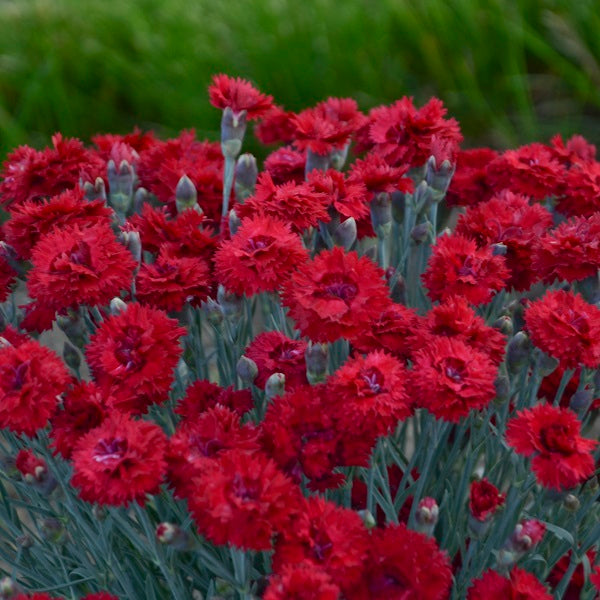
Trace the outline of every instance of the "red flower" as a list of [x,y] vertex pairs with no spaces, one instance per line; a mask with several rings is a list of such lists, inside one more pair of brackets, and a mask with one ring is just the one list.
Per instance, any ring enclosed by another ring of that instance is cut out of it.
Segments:
[[297,184],[290,182],[276,186],[269,173],[260,173],[254,195],[247,199],[244,204],[235,209],[241,219],[258,214],[264,214],[279,219],[283,219],[291,225],[294,231],[300,232],[311,226],[315,226],[321,221],[326,222],[331,219],[327,211],[329,200],[325,193],[316,193],[307,183]]
[[107,592],[100,592],[96,593],[88,594],[80,599],[82,600],[119,600],[118,597]]
[[481,246],[498,243],[506,246],[505,259],[510,275],[507,285],[518,290],[528,289],[539,277],[539,272],[531,266],[536,241],[552,226],[552,215],[547,209],[539,204],[531,206],[527,198],[509,191],[505,191],[486,202],[470,207],[465,214],[460,216],[454,233],[473,238]]
[[56,229],[42,237],[32,252],[32,267],[27,284],[30,296],[46,307],[58,309],[69,307],[75,308],[82,304],[91,306],[107,304],[113,297],[120,295],[121,290],[129,289],[136,264],[130,251],[116,240],[112,231],[107,224],[99,224],[81,229],[75,224],[65,228]]
[[296,129],[294,144],[300,150],[308,149],[316,154],[327,155],[335,149],[343,149],[348,143],[351,135],[356,129],[355,123],[346,123],[329,117],[318,107],[303,110],[291,119]]
[[488,148],[478,148],[468,150],[459,150],[456,161],[456,169],[449,186],[445,199],[447,206],[471,206],[489,200],[494,193],[487,180],[487,165],[498,156],[497,152]]
[[449,595],[452,578],[449,558],[445,552],[440,550],[437,544],[433,539],[415,531],[409,530],[404,524],[389,525],[384,529],[376,529],[372,531],[370,548],[362,579],[359,583],[346,591],[348,600],[400,600],[406,598],[434,600],[445,600]]
[[28,200],[10,210],[10,218],[3,227],[7,243],[11,245],[22,259],[29,259],[33,248],[44,235],[56,229],[76,224],[81,228],[97,224],[110,225],[112,212],[105,204],[103,200],[89,201],[85,199],[83,191],[79,188],[75,188],[47,200]]
[[272,96],[268,96],[261,93],[247,81],[240,78],[233,78],[224,74],[213,75],[212,83],[209,87],[209,95],[210,103],[217,108],[222,109],[229,107],[235,115],[239,115],[242,111],[246,111],[247,119],[251,120],[259,118],[273,108],[273,100]]
[[256,336],[244,352],[246,356],[255,362],[258,368],[258,374],[254,382],[256,386],[263,388],[268,378],[274,373],[279,372],[285,374],[285,384],[287,389],[303,384],[307,384],[305,354],[307,343],[301,340],[292,340],[279,331],[263,332]]
[[4,338],[10,344],[15,347],[17,347],[25,343],[31,341],[28,335],[19,332],[17,329],[10,325],[6,325],[0,332],[0,337]]
[[295,128],[293,122],[294,113],[286,111],[279,106],[273,105],[263,116],[262,120],[255,126],[254,133],[261,143],[268,145],[278,143],[288,144],[294,140]]
[[377,436],[384,435],[397,424],[398,420],[407,418],[411,413],[411,404],[405,389],[407,374],[401,362],[392,356],[382,351],[374,351],[364,357],[360,356],[348,359],[329,379],[327,385],[330,390],[335,403],[339,407],[342,427],[348,434],[360,436],[365,429]]
[[264,170],[269,174],[276,185],[281,185],[285,183],[292,182],[297,184],[301,184],[305,181],[306,153],[295,150],[291,147],[285,146],[273,152],[265,159],[264,166]]
[[5,258],[0,255],[0,302],[5,302],[12,292],[11,288],[15,282],[16,278],[16,273]]
[[532,468],[539,482],[546,487],[560,490],[575,487],[594,472],[594,459],[591,453],[598,443],[580,436],[581,425],[575,413],[570,410],[546,404],[540,404],[520,412],[508,422],[506,435],[508,444],[512,446],[517,453],[529,457],[533,456]]
[[589,217],[600,210],[600,163],[595,162],[582,163],[578,164],[569,170],[565,178],[565,184],[562,196],[558,199],[557,208],[558,211],[568,216],[582,216]]
[[166,471],[165,453],[167,441],[164,434],[158,425],[142,420],[134,420],[128,416],[114,411],[100,426],[90,431],[79,440],[73,452],[72,458],[74,471],[71,483],[80,490],[79,495],[84,501],[116,506],[127,505],[133,500],[142,506],[145,502],[147,494],[156,494]]
[[593,573],[590,576],[590,581],[594,586],[598,593],[599,591],[600,593],[600,565],[597,565],[594,569]]
[[20,593],[11,597],[11,600],[57,600],[46,593],[36,593],[30,594]]
[[15,460],[15,465],[18,470],[26,481],[30,481],[41,480],[48,471],[46,462],[42,459],[34,454],[33,451],[26,449],[21,449],[18,453]]
[[489,302],[494,294],[505,286],[510,273],[506,267],[504,257],[498,255],[494,255],[490,247],[478,248],[476,242],[461,235],[453,234],[439,237],[432,249],[432,254],[429,260],[427,269],[422,276],[422,280],[428,291],[428,296],[433,300],[443,300],[452,296],[464,296],[468,302],[476,305]]
[[322,342],[333,341],[341,337],[352,339],[358,338],[369,326],[389,305],[388,289],[383,280],[383,271],[368,258],[359,256],[356,252],[345,253],[341,248],[337,247],[330,250],[322,252],[311,261],[300,266],[287,282],[283,293],[284,305],[290,307],[290,316],[296,321],[298,329],[312,340]]
[[185,329],[178,327],[176,320],[168,318],[163,311],[133,303],[128,305],[126,310],[105,320],[91,338],[86,350],[87,360],[97,382],[114,396],[113,406],[118,409],[135,413],[144,412],[149,404],[165,401],[173,379],[173,371],[182,353],[179,338],[186,333]]
[[552,600],[552,596],[544,585],[532,574],[515,566],[509,573],[509,578],[504,577],[495,571],[489,569],[479,578],[473,581],[468,591],[467,600],[509,600],[513,599],[524,600]]
[[577,217],[563,223],[539,239],[534,251],[533,260],[533,268],[545,282],[552,283],[557,278],[572,282],[596,275],[600,266],[600,213],[596,213],[588,217]]
[[500,493],[498,489],[485,478],[472,482],[470,487],[469,502],[469,507],[471,515],[477,520],[481,522],[488,521],[500,506],[504,504],[506,498],[505,494]]
[[77,188],[81,177],[85,181],[95,181],[96,177],[104,176],[105,162],[91,151],[85,149],[82,143],[76,139],[66,139],[59,133],[52,137],[53,148],[37,151],[27,146],[21,146],[8,156],[0,176],[0,203],[7,207],[21,204],[27,200],[39,200],[46,197],[56,196],[66,190]]
[[82,382],[77,384],[66,394],[62,404],[62,410],[55,413],[51,420],[51,428],[52,447],[66,459],[70,458],[77,441],[91,430],[101,425],[109,413],[106,400],[98,387],[92,382],[88,383]]
[[61,359],[52,351],[32,339],[20,344],[16,347],[11,345],[0,348],[0,428],[7,428],[16,433],[34,436],[37,430],[45,427],[56,408],[58,401],[57,397],[64,392],[71,379]]
[[[583,562],[579,562],[569,581],[568,585],[562,596],[562,600],[580,600],[583,589],[586,582],[586,578],[584,570]],[[570,565],[572,553],[570,549],[553,567],[546,581],[554,588],[557,587],[565,575]],[[586,552],[589,563],[593,564],[596,558],[596,550],[592,548]],[[591,582],[593,576],[589,576]]]
[[353,181],[350,179],[345,179],[344,174],[336,170],[330,169],[325,172],[314,168],[308,175],[308,182],[316,192],[327,194],[334,209],[343,216],[347,218],[352,217],[358,220],[369,216],[369,203],[371,196],[365,185],[362,181]]
[[291,231],[290,225],[279,219],[269,216],[259,215],[243,219],[235,235],[229,240],[222,242],[215,255],[216,277],[229,290],[239,295],[249,296],[262,292],[275,292],[284,284],[296,267],[308,260],[308,254],[299,236]]
[[458,123],[455,119],[444,119],[447,111],[440,100],[432,97],[429,102],[420,109],[415,108],[412,98],[405,97],[388,107],[381,107],[372,113],[369,133],[371,141],[375,143],[374,151],[384,157],[390,165],[403,165],[408,164],[412,167],[421,167],[432,154],[432,144],[435,139],[437,143],[444,142],[456,147],[462,142],[462,137]]
[[152,131],[143,132],[136,126],[132,132],[124,135],[108,134],[103,134],[92,137],[92,141],[98,148],[101,154],[105,153],[103,157],[108,160],[106,153],[110,153],[115,144],[125,144],[138,153],[145,151],[152,147],[157,141]]
[[514,150],[508,150],[491,162],[487,170],[487,178],[490,185],[497,191],[508,189],[516,193],[532,197],[537,200],[542,200],[546,197],[560,195],[564,186],[565,169],[555,157],[549,148],[539,143],[534,143]]
[[580,135],[573,135],[565,144],[560,134],[556,134],[550,141],[550,148],[556,158],[568,168],[579,163],[590,163],[594,161],[596,156],[596,147],[588,142]]
[[281,573],[270,577],[269,585],[265,591],[263,600],[338,600],[340,596],[340,588],[335,584],[325,570],[316,567],[309,561],[304,561],[297,564],[286,565],[281,569]]
[[273,569],[275,573],[280,573],[286,565],[295,564],[307,561],[326,571],[347,597],[352,588],[358,583],[367,553],[369,537],[361,519],[357,513],[349,509],[342,508],[315,495],[305,501],[303,510],[294,526],[283,530],[278,538],[273,557]]
[[290,519],[296,514],[300,496],[298,488],[278,469],[275,463],[260,452],[251,453],[241,450],[231,450],[213,460],[194,481],[198,493],[192,492],[188,499],[190,510],[201,533],[214,544],[229,544],[243,549],[270,550],[273,535],[291,528]]
[[[554,371],[542,379],[538,392],[538,398],[545,398],[549,403],[553,403],[566,369],[560,364]],[[580,378],[581,374],[581,367],[577,367],[573,375],[568,382],[562,394],[560,401],[560,406],[569,408],[572,398],[579,389]],[[591,382],[583,386],[582,390],[587,391],[595,391]],[[600,406],[600,398],[595,398],[592,402],[591,408],[596,408]]]
[[470,347],[462,341],[455,338],[441,337],[433,340],[415,354],[412,380],[417,402],[436,416],[450,422],[458,422],[461,417],[467,416],[470,411],[483,409],[495,396],[494,382],[497,374],[497,369],[489,357],[485,354]]
[[561,290],[549,291],[540,299],[530,304],[524,314],[525,322],[533,343],[546,353],[560,360],[562,366],[566,368],[575,368],[580,364],[594,369],[600,365],[600,309],[584,301],[581,296]]
[[221,405],[235,412],[241,417],[253,407],[253,400],[250,390],[235,390],[232,385],[228,388],[223,388],[207,380],[198,380],[191,384],[186,390],[186,394],[184,398],[178,402],[175,412],[181,416],[184,420],[192,420],[204,412],[218,405]]
[[154,263],[142,265],[136,279],[136,298],[142,303],[169,311],[181,311],[186,303],[196,306],[206,299],[210,291],[210,276],[209,267],[203,258],[173,257],[168,256],[168,247],[164,248]]
[[397,191],[408,193],[412,192],[414,188],[413,181],[409,178],[404,176],[408,169],[407,165],[400,167],[392,167],[379,155],[373,152],[369,154],[362,160],[356,160],[352,165],[349,178],[350,182],[359,182],[363,183],[371,195],[381,193],[385,192],[390,193]]

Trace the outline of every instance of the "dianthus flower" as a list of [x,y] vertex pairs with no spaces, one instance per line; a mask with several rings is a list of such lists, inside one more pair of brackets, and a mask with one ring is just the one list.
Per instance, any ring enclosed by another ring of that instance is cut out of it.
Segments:
[[505,191],[487,201],[468,208],[467,212],[459,217],[455,233],[463,236],[472,238],[481,246],[492,244],[503,244],[506,248],[505,261],[510,273],[507,285],[518,290],[528,289],[539,277],[539,273],[532,266],[532,259],[536,242],[552,225],[552,214],[544,207],[539,204],[530,205],[527,197]]
[[262,292],[276,292],[296,268],[308,260],[308,254],[298,234],[292,232],[289,224],[277,218],[265,215],[243,218],[241,224],[230,240],[222,242],[214,257],[217,278],[228,290],[240,295],[250,296]]
[[359,257],[356,252],[345,253],[342,248],[336,247],[331,250],[323,251],[312,260],[300,266],[286,283],[283,296],[285,306],[290,307],[290,316],[296,321],[298,329],[312,340],[322,342],[333,341],[341,337],[349,339],[357,338],[389,305],[388,289],[383,279],[383,271],[367,257]]
[[[560,365],[548,375],[542,379],[538,392],[538,398],[545,398],[549,403],[553,403],[559,388],[566,369]],[[573,397],[579,389],[581,373],[581,367],[577,367],[565,387],[560,400],[560,406],[568,408]],[[593,399],[591,407],[592,409],[600,407],[600,398],[597,397]],[[583,386],[582,391],[593,391],[593,381],[588,384]]]
[[41,458],[35,455],[34,452],[28,449],[21,449],[18,453],[15,459],[15,465],[17,469],[21,474],[25,481],[32,481],[40,479],[43,473],[47,473],[47,463]]
[[534,344],[544,352],[560,360],[562,366],[566,368],[575,368],[580,364],[594,369],[600,365],[600,309],[586,302],[581,296],[562,290],[549,291],[541,298],[531,303],[525,311],[524,316],[527,329]]
[[278,143],[288,144],[292,142],[294,138],[295,130],[292,119],[296,115],[292,112],[286,111],[279,106],[273,105],[263,116],[261,121],[254,127],[254,133],[261,143],[267,145]]
[[181,421],[169,442],[166,458],[168,465],[168,479],[180,497],[185,497],[190,493],[194,492],[193,478],[201,475],[208,462],[225,452],[234,449],[250,451],[254,451],[259,449],[257,430],[252,424],[240,424],[240,417],[230,409],[218,404],[192,419],[186,419]]
[[346,590],[347,600],[385,600],[407,598],[434,600],[445,600],[449,594],[452,578],[449,558],[445,552],[440,550],[435,540],[415,531],[410,530],[403,524],[387,526],[383,529],[374,529],[371,533],[370,546],[362,577],[358,584]]
[[488,200],[493,196],[493,191],[487,180],[487,165],[498,156],[497,152],[488,148],[477,148],[458,152],[456,162],[456,169],[449,186],[445,199],[447,206],[471,206]]
[[169,248],[165,247],[154,263],[142,265],[136,278],[136,297],[138,301],[144,304],[169,311],[180,311],[188,302],[195,307],[205,300],[210,292],[210,271],[208,265],[202,257],[170,257],[167,253]]
[[109,414],[108,403],[98,386],[92,382],[82,382],[77,384],[65,394],[62,404],[61,410],[57,411],[51,419],[51,429],[50,436],[52,440],[51,446],[66,459],[70,458],[76,444],[81,437],[102,424]]
[[369,536],[360,517],[355,511],[339,507],[334,503],[315,496],[304,501],[302,511],[294,526],[282,531],[277,541],[273,558],[273,569],[275,573],[281,572],[286,565],[307,561],[324,570],[341,589],[345,596],[357,584],[360,578],[369,543]]
[[585,140],[584,136],[578,135],[574,135],[565,143],[562,139],[561,135],[557,134],[551,139],[549,148],[555,157],[564,165],[569,168],[576,164],[583,163],[589,163],[594,161],[596,157],[596,147]]
[[596,213],[588,217],[577,217],[562,223],[539,239],[535,247],[533,257],[533,268],[545,282],[552,283],[557,278],[571,282],[584,279],[591,276],[595,276],[600,268],[600,213]]
[[15,282],[16,278],[16,273],[5,258],[0,254],[0,302],[4,302],[9,296],[11,292],[11,288]]
[[148,405],[166,400],[173,378],[173,371],[182,353],[179,338],[185,334],[185,329],[178,326],[177,321],[169,318],[163,311],[134,303],[128,305],[126,310],[105,320],[91,338],[86,350],[87,359],[95,379],[103,388],[107,388],[115,399],[112,405],[117,409],[138,413],[144,412]]
[[235,115],[239,115],[242,111],[246,111],[246,119],[251,120],[256,119],[262,116],[273,108],[273,100],[272,96],[268,96],[261,93],[249,82],[240,78],[234,78],[223,74],[214,75],[211,84],[208,88],[210,103],[217,108],[221,109],[230,108]]
[[562,196],[558,199],[557,210],[567,216],[582,216],[589,217],[600,210],[600,163],[596,161],[578,164],[569,170],[565,178],[565,184]]
[[8,345],[0,348],[0,428],[7,428],[18,434],[24,433],[33,437],[37,430],[45,427],[58,405],[58,396],[64,392],[71,379],[61,359],[52,351],[32,339],[16,346]]
[[44,235],[58,228],[62,229],[68,226],[76,224],[82,228],[97,224],[110,225],[112,212],[102,200],[89,201],[85,199],[83,191],[78,187],[46,200],[28,200],[10,210],[10,218],[3,226],[6,242],[11,245],[20,257],[26,260],[30,258],[32,249]]
[[270,576],[268,588],[264,592],[263,600],[339,600],[341,592],[340,588],[335,584],[325,570],[319,568],[309,561],[305,561],[298,564],[285,565],[279,574]]
[[281,185],[285,183],[292,182],[297,184],[301,184],[305,181],[306,153],[298,151],[289,146],[285,146],[276,150],[267,156],[264,163],[264,170],[269,174],[276,185]]
[[397,191],[408,193],[412,192],[414,187],[413,182],[410,178],[404,176],[408,169],[407,165],[399,167],[392,167],[379,155],[373,152],[369,154],[362,160],[358,159],[352,164],[349,177],[349,182],[359,182],[363,183],[371,195],[381,193],[390,193]]
[[80,599],[82,600],[119,600],[118,597],[107,592],[98,592],[96,593],[88,594]]
[[[584,569],[583,562],[579,562],[575,570],[570,577],[568,585],[560,600],[580,600],[582,592],[586,582],[586,577]],[[571,556],[572,552],[570,549],[566,554],[562,556],[552,569],[546,581],[552,588],[556,588],[560,583],[568,571],[571,561]],[[589,563],[593,564],[596,558],[596,550],[592,548],[586,552]]]
[[565,169],[555,157],[549,148],[539,143],[534,143],[514,150],[508,150],[488,164],[487,175],[487,181],[498,192],[505,189],[531,197],[537,200],[542,200],[547,197],[560,195],[564,188]]
[[184,398],[179,401],[175,409],[175,413],[180,415],[185,420],[194,419],[202,413],[218,405],[221,405],[237,413],[240,417],[253,407],[253,399],[250,391],[245,389],[240,390],[236,390],[231,386],[227,388],[223,388],[207,380],[197,380],[188,387]]
[[503,505],[507,496],[501,493],[496,487],[485,478],[471,483],[469,497],[469,510],[474,519],[483,522],[489,520],[499,507]]
[[0,332],[0,336],[10,343],[12,346],[17,347],[27,342],[31,341],[31,338],[27,335],[20,332],[17,329],[10,325],[6,325]]
[[260,173],[254,195],[247,199],[244,204],[236,208],[239,218],[261,214],[284,220],[292,226],[293,231],[301,232],[311,226],[316,226],[319,221],[327,222],[331,219],[327,210],[329,200],[326,194],[315,192],[307,183],[297,184],[290,182],[277,186],[273,181],[269,173]]
[[479,578],[474,580],[468,591],[467,600],[552,600],[552,596],[544,585],[532,574],[515,566],[510,572],[508,578],[501,575],[497,572],[489,569]]
[[539,482],[546,487],[560,490],[575,487],[594,472],[594,459],[591,453],[598,443],[580,436],[581,424],[575,413],[568,409],[557,407],[547,404],[540,404],[520,412],[508,422],[506,436],[508,444],[519,454],[529,457],[533,456],[532,468]]
[[249,452],[242,450],[231,450],[214,459],[193,482],[198,492],[192,492],[188,498],[190,510],[201,534],[214,544],[229,544],[243,549],[270,550],[273,535],[291,528],[290,520],[297,515],[301,495],[298,489],[277,467],[273,461],[260,452]]
[[497,375],[497,368],[487,355],[470,347],[459,339],[446,337],[431,340],[426,347],[415,353],[412,383],[418,404],[427,409],[437,417],[455,423],[471,411],[483,409],[495,396],[494,382]]
[[341,215],[346,218],[352,217],[358,220],[369,216],[369,202],[371,198],[369,191],[362,181],[354,181],[345,178],[343,173],[336,170],[330,169],[325,172],[317,169],[315,169],[308,174],[308,182],[316,192],[328,194],[332,207]]
[[389,164],[398,166],[407,164],[413,167],[421,167],[432,154],[432,143],[434,139],[448,143],[456,147],[462,142],[462,137],[458,123],[455,119],[444,119],[447,112],[440,100],[432,97],[428,103],[418,110],[414,105],[412,98],[404,97],[388,107],[381,107],[371,115],[371,122],[369,133],[371,141],[375,143],[374,151],[384,157]]
[[600,593],[600,565],[597,565],[594,569],[592,574],[590,576],[590,581],[594,586],[598,593],[599,591]]
[[26,146],[21,146],[9,155],[0,174],[0,203],[6,207],[13,207],[21,204],[27,200],[39,200],[46,197],[56,196],[66,190],[77,188],[81,179],[94,182],[96,178],[104,175],[105,163],[91,151],[85,149],[82,142],[76,139],[63,138],[59,133],[52,137],[53,147],[38,151]]
[[478,247],[475,241],[457,234],[439,236],[434,247],[426,270],[422,276],[422,280],[428,291],[428,296],[433,300],[443,300],[451,296],[464,296],[470,303],[477,305],[489,302],[494,294],[505,286],[509,273],[503,256],[494,255],[490,247]]
[[285,385],[287,389],[303,384],[307,384],[305,353],[308,344],[302,340],[292,340],[279,331],[263,332],[255,337],[246,349],[244,355],[255,362],[258,369],[258,374],[254,382],[256,386],[263,388],[268,378],[274,373],[279,372],[285,374]]
[[407,418],[411,413],[411,404],[405,387],[407,375],[402,363],[396,358],[382,351],[374,351],[363,357],[359,356],[348,359],[328,380],[327,385],[340,411],[341,424],[345,431],[359,435],[364,430],[373,430],[375,435],[384,435],[397,424],[398,420]]
[[141,505],[145,503],[146,495],[157,493],[166,471],[165,453],[167,443],[166,436],[158,425],[147,421],[133,419],[127,415],[115,411],[98,427],[90,431],[79,440],[72,454],[73,470],[72,485],[80,490],[79,495],[83,500],[104,505],[125,506],[134,501]]
[[58,309],[69,307],[75,308],[81,305],[93,306],[106,304],[114,297],[120,295],[121,290],[129,289],[136,264],[129,250],[117,241],[108,224],[99,224],[82,229],[76,224],[65,228],[57,229],[43,236],[33,250],[31,259],[33,267],[29,273],[27,285],[30,296],[47,307]]
[[36,593],[30,594],[20,593],[14,596],[11,596],[11,600],[63,600],[59,597],[52,597],[46,593]]

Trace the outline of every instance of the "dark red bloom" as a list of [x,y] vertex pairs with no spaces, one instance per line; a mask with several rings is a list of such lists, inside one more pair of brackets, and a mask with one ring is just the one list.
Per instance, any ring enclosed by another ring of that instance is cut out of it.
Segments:
[[468,302],[476,305],[489,302],[494,294],[505,286],[509,275],[504,256],[494,255],[490,247],[478,247],[475,241],[457,234],[439,236],[434,247],[426,270],[422,276],[422,280],[428,291],[428,296],[433,300],[443,300],[452,296],[464,296]]
[[[554,371],[542,379],[538,392],[538,398],[545,398],[547,402],[553,403],[566,369],[560,364]],[[560,406],[569,408],[572,398],[579,389],[581,373],[581,367],[577,367],[568,382],[562,394],[560,401]],[[593,391],[593,387],[592,382],[582,387],[582,391]],[[595,398],[592,402],[592,408],[596,408],[600,406],[600,398]]]
[[[562,600],[580,600],[582,592],[586,582],[586,579],[583,562],[579,562],[569,581],[568,585],[562,596]],[[547,581],[552,588],[556,588],[564,577],[570,565],[572,552],[570,549],[553,567],[547,579]],[[589,563],[593,564],[596,558],[596,550],[592,548],[586,552]],[[591,582],[593,576],[589,576]]]
[[0,332],[0,336],[10,343],[12,346],[17,347],[25,343],[31,341],[28,335],[19,332],[17,329],[10,325],[6,325]]
[[0,302],[5,302],[11,293],[11,289],[16,280],[16,273],[5,258],[0,255]]
[[390,165],[409,165],[413,167],[421,167],[432,154],[432,141],[444,142],[456,147],[462,142],[462,137],[458,123],[455,119],[444,119],[447,112],[440,100],[436,98],[431,98],[428,103],[418,110],[414,105],[412,98],[404,97],[388,107],[381,107],[371,115],[371,123],[369,132],[371,141],[375,143],[374,151],[384,157]]
[[21,449],[18,453],[15,460],[15,465],[25,480],[31,482],[42,479],[47,472],[47,464],[43,459],[37,456],[30,449]]
[[536,242],[552,225],[552,214],[544,207],[539,204],[530,205],[527,198],[509,191],[505,191],[485,202],[470,207],[465,214],[460,216],[454,233],[473,238],[480,247],[491,244],[503,244],[506,248],[505,260],[510,273],[508,285],[518,290],[528,289],[539,278],[539,274],[532,264]]
[[29,259],[33,248],[44,235],[58,228],[63,228],[76,224],[81,228],[98,224],[108,225],[111,221],[112,212],[105,204],[103,200],[89,201],[85,199],[83,191],[78,187],[46,200],[28,200],[14,207],[10,212],[10,218],[3,226],[7,243],[11,245],[22,259]]
[[265,591],[263,600],[338,600],[340,596],[340,588],[335,584],[325,570],[317,567],[309,561],[304,561],[297,564],[291,564],[283,566],[280,573],[270,577],[269,585]]
[[221,109],[230,108],[235,115],[239,115],[242,111],[246,111],[247,119],[252,120],[262,116],[273,108],[273,100],[272,96],[268,96],[261,93],[249,82],[240,78],[234,78],[223,74],[214,75],[211,84],[208,88],[210,103],[217,108]]
[[580,436],[581,424],[575,413],[568,409],[553,406],[549,404],[538,404],[532,408],[521,411],[508,422],[506,436],[508,444],[519,454],[533,458],[531,466],[541,484],[547,487],[560,490],[575,487],[594,472],[594,459],[591,453],[598,443]]
[[181,416],[184,420],[192,420],[204,412],[218,405],[221,405],[235,412],[241,417],[253,407],[253,399],[250,391],[245,389],[240,390],[236,390],[231,386],[227,388],[223,388],[207,380],[198,380],[191,384],[186,390],[186,394],[184,398],[178,402],[175,412]]
[[370,193],[372,199],[372,195],[384,192],[390,193],[396,191],[408,193],[412,192],[414,187],[413,181],[408,177],[404,176],[408,169],[408,165],[404,165],[400,167],[392,167],[379,155],[374,152],[369,154],[362,160],[358,159],[352,164],[349,177],[349,181],[363,183]]
[[52,597],[48,594],[44,593],[36,593],[30,594],[20,593],[11,597],[11,600],[61,600],[60,597]]
[[249,296],[262,292],[275,292],[284,284],[296,268],[308,260],[308,254],[298,234],[292,232],[290,225],[277,218],[265,215],[243,218],[235,235],[229,240],[222,242],[215,255],[216,278],[229,290],[239,295]]
[[590,576],[590,580],[591,582],[594,586],[598,593],[599,591],[600,593],[600,565],[597,565],[594,569],[592,574]]
[[445,199],[447,206],[471,206],[489,200],[493,194],[493,190],[487,179],[487,165],[498,156],[497,152],[488,148],[476,148],[468,150],[459,150],[456,159],[456,169],[449,186]]
[[557,210],[567,216],[582,216],[589,217],[600,210],[600,163],[595,161],[593,162],[581,163],[576,165],[568,171],[565,177],[565,184],[563,192],[557,203]]
[[483,409],[495,396],[494,382],[497,375],[497,368],[487,355],[470,347],[458,338],[440,337],[432,340],[427,346],[415,353],[412,382],[418,404],[427,409],[437,417],[452,422],[458,422],[461,417],[467,416],[470,411]]
[[296,150],[289,146],[285,146],[273,152],[265,159],[264,166],[264,170],[269,174],[276,185],[281,185],[288,182],[293,182],[297,184],[302,184],[305,179],[306,157],[306,152],[301,152]]
[[100,592],[96,593],[88,594],[80,599],[82,600],[119,600],[118,597],[107,592]]
[[34,436],[37,430],[45,427],[57,406],[58,396],[64,392],[71,379],[61,359],[52,351],[32,339],[17,346],[8,345],[0,348],[0,428],[7,428],[16,433]]
[[307,384],[305,354],[307,343],[302,340],[292,340],[279,331],[263,332],[256,336],[244,352],[246,356],[255,362],[258,368],[258,374],[254,382],[256,386],[263,388],[268,378],[274,373],[279,372],[285,374],[285,384],[287,389],[303,384]]
[[575,368],[580,364],[594,369],[600,365],[600,309],[584,301],[581,296],[562,290],[549,291],[540,299],[530,304],[524,314],[525,322],[533,343],[546,353],[560,360],[562,366],[566,368]]
[[565,144],[560,134],[556,134],[550,141],[550,148],[556,158],[568,168],[579,163],[589,163],[594,161],[596,157],[596,147],[586,141],[584,137],[580,135],[573,135]]
[[128,305],[125,311],[105,319],[91,339],[86,349],[86,356],[96,381],[114,397],[113,406],[118,409],[134,413],[144,412],[150,404],[166,400],[173,378],[173,371],[182,353],[179,338],[186,333],[185,329],[179,327],[176,320],[168,318],[163,311],[133,303]]
[[472,482],[470,487],[469,502],[469,506],[470,514],[477,520],[481,522],[489,520],[499,507],[503,505],[507,496],[499,492],[498,488],[491,483],[485,478],[482,479]]
[[263,144],[268,145],[278,143],[288,144],[294,140],[295,128],[293,121],[294,113],[286,111],[279,106],[273,105],[263,116],[260,122],[255,126],[254,131],[256,136]]
[[90,306],[107,304],[111,299],[130,287],[136,265],[130,251],[117,241],[110,227],[106,224],[100,223],[89,227],[81,228],[76,224],[53,231],[43,236],[33,250],[31,259],[33,267],[29,273],[27,285],[30,296],[46,307],[58,309],[69,307],[75,308],[82,304]]
[[269,550],[274,534],[291,529],[290,519],[297,516],[301,494],[298,489],[277,467],[275,463],[260,452],[249,453],[243,450],[231,450],[215,458],[193,482],[199,493],[191,493],[188,499],[189,507],[200,532],[213,543],[232,545],[242,549]]
[[97,135],[92,137],[92,141],[97,147],[105,159],[107,160],[111,157],[106,153],[110,153],[115,144],[125,144],[138,153],[145,151],[152,147],[157,141],[152,131],[148,131],[144,132],[136,126],[132,132],[124,135],[108,134]]
[[445,552],[440,550],[435,540],[415,531],[409,530],[404,524],[389,525],[384,529],[374,529],[371,533],[370,547],[362,578],[359,583],[346,591],[348,600],[401,600],[410,598],[428,600],[445,600],[449,594],[452,578],[449,558]]
[[480,578],[473,580],[472,584],[468,591],[467,600],[552,600],[552,596],[544,585],[532,574],[515,566],[509,573],[509,578],[504,577],[497,572],[490,569],[485,572]]
[[63,138],[59,133],[52,137],[53,147],[38,151],[26,146],[21,146],[8,156],[0,176],[0,204],[9,207],[21,204],[27,200],[39,200],[43,198],[55,196],[66,190],[77,188],[81,177],[84,181],[94,181],[98,177],[104,176],[105,164],[95,153],[84,148],[83,143],[76,139]]
[[359,257],[356,252],[345,253],[343,249],[337,247],[321,253],[312,260],[299,267],[286,284],[283,296],[285,306],[290,307],[290,315],[296,322],[298,329],[312,340],[322,342],[333,341],[341,337],[352,339],[358,338],[369,326],[389,305],[388,289],[383,278],[383,271],[367,257]]
[[508,150],[488,164],[487,179],[490,185],[498,192],[505,189],[541,200],[549,196],[557,196],[561,194],[564,188],[565,167],[554,157],[552,150],[540,143],[535,143],[513,150]]
[[157,493],[166,471],[165,453],[167,442],[166,437],[159,426],[148,421],[134,420],[127,415],[114,411],[96,428],[91,430],[80,439],[73,452],[72,458],[74,473],[71,481],[72,485],[80,490],[79,495],[84,501],[107,505],[122,506],[134,501],[141,505],[145,503],[147,494]]
[[369,204],[372,195],[362,181],[354,181],[345,178],[343,173],[336,170],[330,169],[325,172],[318,169],[313,169],[308,176],[308,182],[316,192],[327,194],[330,200],[331,206],[341,215],[346,218],[352,217],[358,220],[369,216]]

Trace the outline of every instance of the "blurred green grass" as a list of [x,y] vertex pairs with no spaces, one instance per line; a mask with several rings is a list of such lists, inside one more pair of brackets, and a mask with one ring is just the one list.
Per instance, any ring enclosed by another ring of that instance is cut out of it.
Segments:
[[21,143],[44,145],[55,130],[86,139],[98,132],[128,132],[135,124],[170,136],[182,128],[195,127],[200,136],[216,137],[220,114],[209,105],[206,91],[212,73],[223,72],[248,78],[286,107],[297,111],[330,95],[355,97],[365,109],[409,94],[421,104],[434,94],[443,99],[451,113],[461,121],[468,145],[489,144],[500,147],[546,138],[555,132],[580,132],[598,144],[600,140],[600,8],[597,0],[349,0],[225,0],[221,2],[205,0],[0,0],[0,155]]

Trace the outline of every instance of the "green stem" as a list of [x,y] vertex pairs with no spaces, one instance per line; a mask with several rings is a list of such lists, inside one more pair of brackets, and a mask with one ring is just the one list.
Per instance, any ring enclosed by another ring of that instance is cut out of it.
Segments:
[[224,173],[223,194],[222,217],[227,217],[229,210],[229,203],[233,182],[236,161],[234,157],[226,156],[224,158]]

